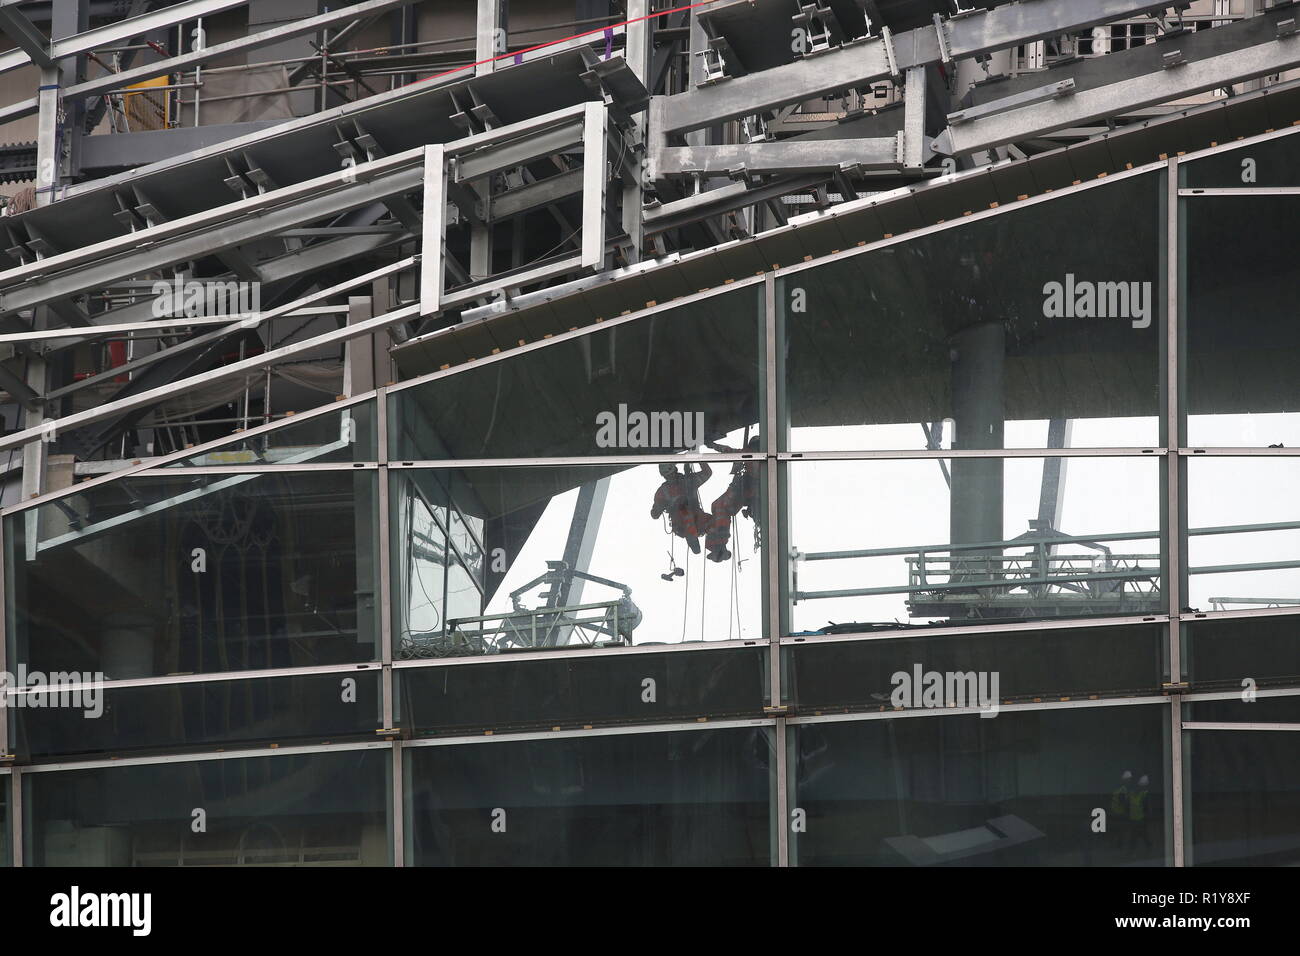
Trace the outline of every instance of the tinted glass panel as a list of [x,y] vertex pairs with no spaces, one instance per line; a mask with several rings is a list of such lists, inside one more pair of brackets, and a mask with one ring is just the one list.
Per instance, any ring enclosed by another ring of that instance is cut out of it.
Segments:
[[1300,186],[1300,134],[1294,133],[1251,144],[1185,163],[1181,167],[1184,186],[1191,187],[1244,188],[1266,186]]
[[710,442],[728,443],[737,451],[747,436],[755,437],[761,403],[759,386],[764,379],[760,354],[762,302],[760,285],[705,299],[425,383],[391,395],[393,458],[411,460],[590,456],[699,450]]
[[762,638],[761,617],[762,466],[756,461],[709,464],[470,468],[455,470],[404,469],[393,473],[394,585],[395,621],[399,622],[398,658],[500,654],[536,648]]
[[893,706],[893,692],[903,684],[900,674],[910,678],[919,665],[921,672],[997,674],[997,699],[1049,696],[1071,697],[1110,693],[1151,692],[1158,689],[1165,671],[1164,626],[1148,625],[1007,633],[930,636],[917,635],[898,640],[838,641],[818,644],[815,637],[803,644],[786,648],[796,702],[801,714],[812,708],[878,709]]
[[789,584],[793,595],[792,633],[883,629],[899,623],[956,625],[962,622],[1155,613],[1162,606],[1158,462],[1152,458],[956,459],[791,462],[789,466]]
[[1189,767],[1189,862],[1194,865],[1295,865],[1300,862],[1300,733],[1268,731],[1213,731],[1187,731],[1184,736],[1184,759]]
[[[387,865],[391,859],[387,816],[390,751],[374,750],[154,764],[30,774],[24,778],[25,806],[29,807],[26,863],[47,866],[82,866]],[[202,809],[207,831],[195,833],[192,825]]]
[[635,654],[602,653],[595,657],[400,669],[403,726],[427,734],[470,730],[619,722],[654,722],[700,717],[761,717],[769,680],[766,647],[703,652]]
[[156,748],[182,749],[205,745],[274,741],[321,742],[349,735],[372,734],[381,727],[379,704],[379,672],[375,670],[349,673],[97,689],[98,697],[82,695],[77,707],[19,706],[11,711],[11,722],[16,722],[17,753],[32,758],[92,754]]
[[1295,321],[1295,294],[1300,272],[1294,252],[1294,223],[1300,211],[1300,197],[1257,197],[1201,198],[1184,201],[1182,208],[1186,224],[1185,297],[1186,334],[1187,442],[1197,447],[1300,445],[1300,377],[1297,373],[1297,358],[1300,354],[1300,324]]
[[769,727],[585,737],[405,749],[408,796],[408,862],[417,865],[768,865],[771,857],[769,806],[773,760]]
[[[789,450],[1126,446],[1151,446],[1159,437],[1160,197],[1156,175],[1126,179],[777,278],[777,308],[784,323]],[[1087,229],[1062,231],[1064,221],[1087,222]]]
[[185,476],[178,472],[175,477],[138,477],[101,485],[5,519],[9,664],[40,672],[75,672],[115,679],[375,660],[378,649],[374,572],[375,472],[331,472]]
[[171,463],[167,467],[215,466],[232,465],[375,461],[377,457],[374,401],[365,401],[335,412],[318,415],[301,421],[285,418],[279,426],[256,435],[234,439],[221,447]]
[[[794,736],[794,806],[806,813],[806,832],[792,833],[792,856],[802,865],[965,866],[1164,865],[1166,861],[1165,814],[1165,706],[1141,705],[1011,712],[1003,711],[993,718],[970,715],[903,718],[799,725]],[[1094,831],[1098,809],[1105,812],[1106,832]]]
[[1300,631],[1295,617],[1260,617],[1252,618],[1183,622],[1183,656],[1187,677],[1198,687],[1226,682],[1239,686],[1243,679],[1250,678],[1259,683],[1282,682],[1300,683]]

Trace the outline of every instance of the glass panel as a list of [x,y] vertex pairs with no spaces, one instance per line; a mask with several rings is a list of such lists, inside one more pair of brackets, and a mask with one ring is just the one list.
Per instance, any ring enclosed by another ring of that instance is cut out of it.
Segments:
[[919,636],[898,640],[815,642],[788,647],[795,702],[801,714],[814,709],[878,709],[892,707],[894,691],[905,683],[899,673],[911,679],[918,667],[922,673],[986,675],[993,700],[1046,696],[1079,697],[1101,694],[1158,693],[1165,670],[1165,626],[1146,625],[982,634]]
[[1300,605],[1300,505],[1295,492],[1300,486],[1300,457],[1207,458],[1187,460],[1187,498],[1189,586],[1188,606],[1200,610],[1217,610]]
[[[391,752],[385,749],[125,766],[28,774],[23,779],[27,820],[27,864],[41,866],[213,866],[257,865],[296,866],[387,865],[391,860],[388,816]],[[201,810],[206,832],[193,832]]]
[[762,285],[711,297],[455,374],[391,394],[392,459],[414,460],[593,456],[664,453],[685,449],[707,450],[707,443],[721,442],[736,451],[757,434],[764,377],[761,353]]
[[11,825],[9,814],[9,800],[11,784],[11,777],[7,774],[0,774],[0,826],[4,827],[0,833],[0,866],[12,866],[12,857],[10,841]]
[[1243,687],[1241,696],[1225,700],[1195,700],[1184,703],[1182,719],[1186,722],[1236,722],[1273,724],[1295,724],[1300,731],[1300,696],[1261,696],[1257,693],[1251,693],[1252,688]]
[[399,669],[402,725],[420,734],[618,722],[653,722],[701,717],[761,717],[769,681],[766,647],[748,649],[640,654],[605,654],[598,657]]
[[1189,864],[1200,866],[1227,865],[1295,865],[1300,862],[1300,732],[1206,730],[1184,733],[1184,760],[1189,768]]
[[221,466],[263,464],[292,464],[334,462],[364,462],[377,460],[377,437],[375,429],[375,402],[369,399],[332,413],[322,414],[300,421],[288,417],[276,427],[256,435],[238,437],[220,447],[170,463],[165,467]]
[[[873,449],[1152,446],[1159,441],[1160,386],[1161,231],[1159,178],[1155,174],[1126,179],[777,278],[777,309],[784,326],[787,448],[792,451]],[[1062,222],[1084,223],[1086,228],[1062,232]]]
[[1199,689],[1215,689],[1213,685],[1225,682],[1239,688],[1246,677],[1259,684],[1278,683],[1300,683],[1300,634],[1297,630],[1297,617],[1268,616],[1252,618],[1182,622],[1183,654],[1187,677]]
[[1300,351],[1300,325],[1295,318],[1295,291],[1300,279],[1300,268],[1294,254],[1294,223],[1300,212],[1300,196],[1202,198],[1184,201],[1182,208],[1186,224],[1185,284],[1187,441],[1192,447],[1300,446],[1300,377],[1295,369]]
[[769,811],[773,759],[770,727],[745,728],[481,743],[406,749],[408,865],[570,865],[593,866],[636,865],[767,866],[772,856]]
[[[795,726],[792,806],[803,812],[807,831],[791,833],[791,856],[799,865],[954,866],[1051,866],[1164,865],[1167,861],[1165,820],[1167,708],[1156,705],[1003,711],[991,720],[974,714],[808,724]],[[1094,829],[1104,817],[1105,832]]]
[[762,465],[755,461],[708,464],[467,468],[458,470],[408,469],[393,473],[394,595],[398,658],[493,654],[560,646],[599,646],[711,640],[763,639],[759,547],[763,511]]
[[1300,186],[1300,134],[1293,131],[1286,135],[1246,145],[1182,164],[1183,185],[1189,188],[1204,187],[1243,188],[1270,186]]
[[134,477],[100,485],[5,519],[9,668],[25,667],[29,673],[77,672],[86,680],[138,678],[178,674],[375,661],[378,650],[377,606],[374,592],[375,472],[322,472],[194,476],[177,472],[175,477]]
[[792,634],[894,629],[910,623],[951,625],[966,622],[1156,613],[1162,607],[1161,577],[1159,461],[1151,458],[1072,458],[954,459],[790,462],[789,586],[793,595]]
[[184,749],[202,745],[293,741],[322,742],[348,735],[369,734],[380,728],[379,671],[360,671],[349,673],[99,689],[75,701],[79,707],[25,706],[32,695],[11,698],[11,722],[16,722],[17,754],[30,758],[100,754],[152,748]]

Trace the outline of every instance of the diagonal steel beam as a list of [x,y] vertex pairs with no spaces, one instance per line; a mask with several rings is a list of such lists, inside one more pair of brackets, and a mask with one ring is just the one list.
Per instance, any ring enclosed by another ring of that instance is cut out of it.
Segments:
[[25,61],[34,63],[44,69],[52,68],[57,60],[50,55],[49,46],[50,42],[18,8],[18,0],[8,0],[0,4],[0,30],[11,38],[24,56]]

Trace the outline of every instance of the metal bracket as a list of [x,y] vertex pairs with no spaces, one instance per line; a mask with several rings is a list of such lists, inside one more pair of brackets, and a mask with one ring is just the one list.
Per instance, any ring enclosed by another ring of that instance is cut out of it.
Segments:
[[952,62],[952,56],[948,38],[945,29],[945,25],[942,17],[937,13],[933,15],[933,21],[937,36],[941,57],[941,61],[946,64]]
[[897,77],[900,75],[900,71],[895,54],[892,32],[887,26],[883,26],[881,32],[881,40],[883,44],[889,71],[892,76]]

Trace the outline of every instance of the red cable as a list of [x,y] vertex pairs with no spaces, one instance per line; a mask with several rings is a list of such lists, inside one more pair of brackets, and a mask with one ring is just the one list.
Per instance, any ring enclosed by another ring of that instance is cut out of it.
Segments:
[[501,54],[457,68],[429,76],[408,85],[429,81],[467,70],[471,70],[478,65],[493,62],[497,60],[515,58],[534,51],[581,37],[605,33],[614,28],[711,4],[721,0],[701,0],[697,2],[651,13],[644,16],[606,25],[606,26],[538,44],[521,50]]

